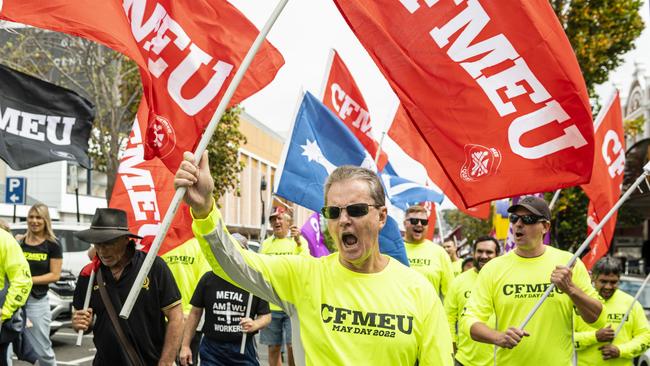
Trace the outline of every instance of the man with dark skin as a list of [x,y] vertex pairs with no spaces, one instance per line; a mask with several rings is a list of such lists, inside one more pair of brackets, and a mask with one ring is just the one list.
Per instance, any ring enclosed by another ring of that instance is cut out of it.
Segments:
[[[76,234],[80,238],[94,243],[97,258],[81,272],[75,293],[73,306],[78,310],[73,311],[72,326],[75,331],[87,331],[94,329],[94,342],[97,348],[94,364],[125,363],[125,356],[115,350],[119,345],[113,326],[99,292],[98,286],[94,284],[89,309],[82,309],[87,288],[91,271],[102,272],[107,292],[123,302],[145,257],[145,253],[135,249],[135,242],[130,238],[140,238],[129,232],[126,226],[126,212],[115,209],[98,209],[94,216],[91,228]],[[157,257],[150,273],[143,285],[144,290],[136,303],[129,319],[120,323],[142,361],[147,365],[173,365],[179,348],[183,329],[183,315],[181,307],[180,294],[170,270],[162,259]],[[94,308],[97,318],[93,325]],[[119,313],[120,308],[114,304],[115,311]],[[163,324],[167,317],[167,325]],[[96,276],[95,284],[99,282]]]
[[[594,285],[600,296],[599,300],[604,304],[604,311],[607,315],[607,325],[598,329],[592,328],[578,317],[574,317],[575,325],[575,331],[574,340],[577,352],[578,366],[613,365],[631,365],[634,358],[639,356],[647,349],[650,342],[650,331],[643,307],[633,297],[618,289],[621,271],[620,262],[613,257],[604,257],[597,262],[592,269],[592,278]],[[625,314],[633,302],[633,307],[619,334],[615,336],[615,332],[620,325]]]

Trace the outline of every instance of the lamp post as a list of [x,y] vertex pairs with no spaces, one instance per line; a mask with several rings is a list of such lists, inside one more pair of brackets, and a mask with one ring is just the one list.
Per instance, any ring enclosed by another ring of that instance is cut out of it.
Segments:
[[264,192],[265,192],[267,188],[267,184],[266,179],[264,175],[262,175],[260,185],[260,189],[261,211],[261,216],[260,239],[260,244],[265,239],[266,233],[266,226],[265,222],[266,216],[265,217],[266,212],[265,209]]

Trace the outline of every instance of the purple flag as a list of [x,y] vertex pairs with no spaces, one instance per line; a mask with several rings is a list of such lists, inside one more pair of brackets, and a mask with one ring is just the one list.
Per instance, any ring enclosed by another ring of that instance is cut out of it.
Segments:
[[[514,235],[512,224],[509,224],[508,234],[506,240],[504,247],[505,252],[508,252],[515,248]],[[544,237],[543,241],[546,245],[550,244],[550,229]],[[517,196],[512,198],[512,205],[517,204],[521,198],[526,196]],[[544,193],[538,193],[536,194],[531,195],[537,197],[544,199]]]
[[330,253],[325,244],[323,236],[321,229],[321,222],[319,213],[313,213],[309,218],[304,224],[301,229],[301,234],[308,242],[310,253],[313,257],[319,257],[329,255]]

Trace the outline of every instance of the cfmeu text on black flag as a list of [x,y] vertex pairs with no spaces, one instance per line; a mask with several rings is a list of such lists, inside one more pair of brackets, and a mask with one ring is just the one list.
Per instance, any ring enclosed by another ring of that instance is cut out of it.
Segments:
[[0,65],[0,156],[12,169],[20,170],[55,161],[64,160],[75,161],[85,168],[91,167],[88,155],[88,142],[95,114],[95,108],[91,102],[72,91],[44,81]]

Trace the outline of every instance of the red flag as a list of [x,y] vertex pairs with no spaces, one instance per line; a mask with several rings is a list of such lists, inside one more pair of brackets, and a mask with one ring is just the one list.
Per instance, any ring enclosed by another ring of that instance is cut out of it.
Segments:
[[[124,152],[121,157],[120,164],[109,206],[126,211],[130,231],[144,238],[140,242],[145,252],[149,250],[155,236],[160,230],[161,223],[168,209],[175,192],[173,182],[174,176],[157,157],[148,161],[144,159],[144,145],[143,136],[146,125],[140,121],[146,120],[148,113],[146,103],[142,101]],[[191,229],[192,221],[187,204],[183,202],[179,207],[157,255],[161,255],[192,238],[193,234]]]
[[92,258],[91,262],[84,266],[80,272],[79,276],[89,277],[90,276],[92,272],[96,272],[99,267],[101,262],[100,261],[99,257],[96,255]]
[[[581,187],[590,199],[587,218],[588,234],[590,234],[620,198],[625,161],[625,141],[623,127],[623,122],[620,99],[617,92],[600,112],[594,124],[595,134],[595,151],[593,171],[591,182]],[[617,213],[616,212],[604,226],[602,230],[590,244],[591,249],[582,260],[589,270],[594,265],[598,259],[607,254],[615,230]]]
[[[379,146],[372,136],[372,130],[370,116],[366,103],[357,85],[348,69],[336,51],[332,49],[332,57],[331,64],[324,88],[323,104],[329,108],[333,113],[339,117],[357,138],[374,159]],[[387,158],[386,154],[382,152],[377,165],[380,172],[387,163]]]
[[466,207],[459,193],[453,184],[445,174],[440,164],[427,147],[427,143],[419,133],[400,103],[392,124],[388,132],[389,137],[403,149],[406,154],[424,166],[430,179],[441,189],[457,208],[467,214],[487,221],[490,211],[489,203],[481,204],[474,207]]
[[419,133],[424,139],[466,207],[500,198],[573,186],[589,181],[593,160],[593,128],[590,106],[585,84],[574,54],[563,30],[547,0],[456,1],[384,0],[334,0],[341,13],[390,83]]
[[[235,8],[226,1],[209,0],[128,0],[118,1],[100,0],[88,1],[54,0],[5,0],[0,15],[3,19],[79,36],[101,43],[132,58],[139,66],[146,100],[150,108],[149,117],[141,120],[150,122],[146,135],[145,155],[148,160],[158,155],[171,171],[177,170],[184,151],[193,151],[198,141],[242,60],[258,34],[258,30]],[[258,91],[272,81],[284,61],[280,53],[269,43],[265,41],[230,103],[236,104]]]

